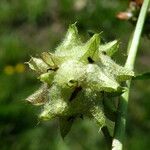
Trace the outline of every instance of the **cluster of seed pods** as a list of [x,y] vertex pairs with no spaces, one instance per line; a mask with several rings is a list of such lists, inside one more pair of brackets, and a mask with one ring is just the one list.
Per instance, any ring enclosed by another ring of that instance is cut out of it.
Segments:
[[134,72],[126,68],[119,65],[110,58],[118,49],[118,43],[116,40],[105,44],[101,44],[100,38],[100,34],[95,34],[85,43],[82,42],[78,33],[77,29],[76,24],[70,25],[66,35],[63,41],[56,49],[54,53],[48,52],[44,52],[41,54],[41,58],[32,57],[28,64],[31,69],[35,71],[38,75],[38,79],[42,82],[42,86],[34,93],[26,99],[34,105],[43,105],[42,111],[39,117],[43,120],[49,120],[54,118],[58,118],[62,137],[65,137],[69,131],[73,123],[76,118],[83,118],[84,116],[89,117],[95,119],[101,128],[106,125],[106,119],[110,119],[112,118],[107,118],[107,114],[105,114],[104,108],[102,100],[105,93],[114,95],[120,93],[122,93],[124,89],[121,85],[121,83],[132,78],[134,76]]

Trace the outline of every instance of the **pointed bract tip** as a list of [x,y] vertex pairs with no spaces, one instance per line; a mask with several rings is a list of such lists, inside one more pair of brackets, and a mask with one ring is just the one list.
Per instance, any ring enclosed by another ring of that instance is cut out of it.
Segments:
[[94,34],[87,42],[85,45],[86,47],[92,49],[90,48],[94,49],[98,49],[100,42],[100,35],[98,34]]
[[69,25],[68,33],[69,32],[71,32],[73,34],[78,34],[78,30],[76,24],[78,23],[76,22],[73,24]]
[[40,102],[33,100],[35,99],[29,98],[24,99],[29,103],[33,105],[38,106],[44,105],[45,101],[38,101]]
[[47,112],[48,111],[44,111],[39,115],[39,119],[45,121],[53,119],[54,117]]
[[91,40],[97,40],[95,41],[100,42],[100,34],[97,33],[93,35],[90,39]]
[[49,67],[48,66],[41,58],[30,57],[32,58],[29,60],[30,61],[26,63],[29,65],[29,68],[37,72],[38,73],[42,73],[46,72]]
[[101,45],[99,47],[99,51],[101,52],[105,52],[108,56],[112,56],[113,55],[117,52],[119,48],[119,44],[118,40],[114,40],[114,41],[106,43],[107,44]]
[[71,116],[67,117],[59,118],[59,124],[61,136],[63,139],[65,138],[71,129],[73,123],[75,118],[74,116]]

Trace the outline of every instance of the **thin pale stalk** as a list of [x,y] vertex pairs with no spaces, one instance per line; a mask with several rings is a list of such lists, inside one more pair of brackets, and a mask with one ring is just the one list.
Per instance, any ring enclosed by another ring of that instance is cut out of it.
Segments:
[[[130,89],[131,80],[129,81],[127,81],[127,89],[122,95],[119,102],[118,109],[118,114],[115,127],[114,136],[112,143],[112,150],[122,150],[123,148],[123,140],[125,136],[126,117],[127,113],[127,109],[129,97],[129,93]],[[132,70],[134,69],[134,65],[138,48],[142,31],[144,24],[146,16],[146,15],[150,1],[150,0],[144,0],[140,13],[138,19],[133,36],[133,37],[129,43],[130,44],[129,48],[129,52],[128,57],[126,61],[125,67],[126,67]]]

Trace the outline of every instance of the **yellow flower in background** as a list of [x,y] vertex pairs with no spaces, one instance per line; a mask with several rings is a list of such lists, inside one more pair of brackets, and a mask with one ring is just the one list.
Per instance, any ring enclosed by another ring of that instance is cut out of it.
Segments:
[[15,71],[18,73],[23,73],[25,70],[25,65],[21,63],[18,63],[15,67]]
[[4,68],[4,73],[8,75],[10,75],[14,74],[15,71],[13,66],[9,65]]
[[8,65],[4,67],[4,73],[8,75],[13,75],[15,73],[23,73],[25,70],[25,65],[21,63],[19,63],[15,66]]

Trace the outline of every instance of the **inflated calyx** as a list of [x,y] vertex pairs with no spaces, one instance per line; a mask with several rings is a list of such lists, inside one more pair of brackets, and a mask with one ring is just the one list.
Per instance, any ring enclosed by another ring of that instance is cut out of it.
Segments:
[[42,86],[34,93],[26,99],[34,105],[44,105],[41,114],[39,115],[40,119],[45,120],[49,120],[54,118],[58,118],[60,127],[61,134],[63,138],[69,131],[73,123],[76,118],[83,118],[84,116],[89,117],[95,119],[101,128],[106,125],[107,114],[105,114],[103,103],[103,97],[105,92],[109,95],[114,95],[123,92],[124,89],[121,85],[121,83],[129,79],[134,75],[133,71],[119,65],[110,58],[118,49],[118,42],[116,41],[110,42],[106,44],[101,44],[99,34],[95,34],[85,43],[82,42],[79,35],[75,24],[70,25],[66,35],[63,41],[56,49],[54,53],[48,52],[43,52],[39,58],[32,57],[28,64],[31,69],[35,71],[38,75],[38,79],[42,82]]

